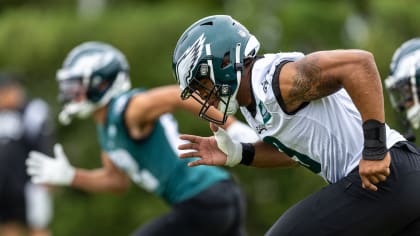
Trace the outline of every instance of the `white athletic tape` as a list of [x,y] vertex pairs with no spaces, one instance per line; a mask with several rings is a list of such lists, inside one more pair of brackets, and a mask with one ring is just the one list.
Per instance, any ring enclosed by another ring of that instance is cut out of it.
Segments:
[[51,220],[53,211],[53,205],[52,200],[47,188],[44,186],[28,182],[25,187],[25,195],[27,210],[27,216],[28,226],[35,229],[46,229]]

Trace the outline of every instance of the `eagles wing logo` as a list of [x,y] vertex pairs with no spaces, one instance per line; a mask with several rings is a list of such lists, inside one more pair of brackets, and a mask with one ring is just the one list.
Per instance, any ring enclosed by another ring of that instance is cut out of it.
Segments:
[[205,38],[203,33],[184,53],[177,62],[176,69],[178,76],[179,82],[181,86],[182,89],[186,88],[190,81],[192,77],[192,70],[196,65],[198,62],[198,60],[200,57],[203,49]]

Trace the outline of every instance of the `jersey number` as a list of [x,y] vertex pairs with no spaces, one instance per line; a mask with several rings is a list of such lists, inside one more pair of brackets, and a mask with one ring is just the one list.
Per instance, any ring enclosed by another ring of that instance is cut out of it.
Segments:
[[124,171],[132,180],[134,182],[141,187],[148,191],[154,191],[159,185],[159,181],[154,177],[152,173],[146,170],[140,170],[140,169],[137,163],[134,159],[130,154],[130,153],[122,149],[118,149],[113,151],[109,152],[109,155],[114,164]]
[[317,174],[319,174],[321,170],[321,164],[317,162],[305,155],[287,147],[277,139],[273,137],[269,136],[268,136],[263,139],[264,143],[265,142],[275,146],[278,149],[285,153],[293,159],[297,160],[301,165],[307,168],[311,171]]

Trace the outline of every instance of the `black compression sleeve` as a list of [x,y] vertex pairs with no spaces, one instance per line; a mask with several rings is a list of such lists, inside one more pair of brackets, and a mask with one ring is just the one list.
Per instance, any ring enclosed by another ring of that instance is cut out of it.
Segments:
[[363,155],[363,159],[368,160],[382,160],[387,152],[386,141],[386,131],[385,124],[380,122],[376,120],[371,119],[364,122],[363,124],[364,144]]

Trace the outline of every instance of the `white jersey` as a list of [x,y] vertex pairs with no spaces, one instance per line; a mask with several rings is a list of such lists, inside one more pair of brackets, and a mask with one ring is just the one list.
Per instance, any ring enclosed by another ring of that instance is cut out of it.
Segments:
[[[255,117],[244,107],[240,108],[249,125],[257,131],[261,139],[276,146],[278,150],[285,153],[304,166],[323,177],[327,182],[334,183],[344,177],[357,166],[362,155],[364,140],[361,117],[347,92],[343,89],[329,96],[310,102],[292,114],[285,112],[281,107],[276,97],[279,93],[278,85],[272,86],[276,66],[285,61],[295,61],[303,57],[302,53],[289,53],[267,54],[262,58],[256,61],[252,70],[252,87],[256,103]],[[405,140],[403,136],[386,125],[387,147],[393,146],[396,142]]]

